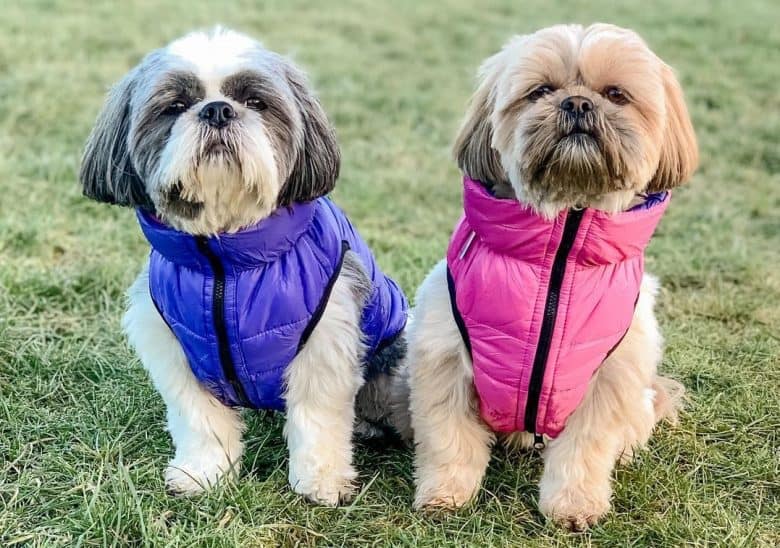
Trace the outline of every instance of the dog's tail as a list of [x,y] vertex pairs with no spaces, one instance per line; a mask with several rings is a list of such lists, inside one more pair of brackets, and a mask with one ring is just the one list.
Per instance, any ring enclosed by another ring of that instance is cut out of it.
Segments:
[[413,444],[413,432],[411,424],[411,416],[409,408],[409,403],[410,393],[408,364],[405,360],[399,364],[397,371],[393,378],[393,384],[391,390],[391,403],[390,407],[391,423],[394,430],[404,444],[409,445]]
[[411,442],[411,422],[408,409],[409,390],[405,360],[407,346],[404,331],[398,335],[394,341],[371,358],[368,369],[371,373],[356,397],[356,408],[357,422],[355,432],[361,439],[385,439],[392,438],[407,444]]
[[685,397],[685,388],[681,383],[673,379],[656,374],[652,387],[655,392],[654,407],[656,422],[666,420],[672,424],[677,424],[678,420],[678,416],[684,405]]

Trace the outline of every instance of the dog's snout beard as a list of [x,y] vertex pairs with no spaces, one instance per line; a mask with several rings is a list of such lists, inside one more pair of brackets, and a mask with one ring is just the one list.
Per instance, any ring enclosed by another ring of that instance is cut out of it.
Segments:
[[190,157],[185,169],[176,171],[168,184],[163,185],[160,207],[166,217],[187,221],[196,219],[206,210],[206,201],[214,198],[214,193],[227,184],[240,179],[239,139],[232,127],[213,128],[204,124],[196,129],[195,141],[190,148],[191,152],[184,157]]
[[204,207],[203,202],[196,200],[185,192],[184,188],[181,181],[176,181],[164,194],[164,202],[163,206],[167,213],[183,219],[194,219],[200,214]]
[[561,139],[578,135],[581,136],[589,137],[595,140],[599,139],[595,116],[591,113],[573,115],[562,113],[559,116],[559,124]]
[[182,231],[195,234],[214,234],[233,231],[254,223],[268,215],[276,203],[280,187],[273,140],[267,137],[265,128],[257,117],[248,116],[243,119],[236,119],[219,127],[211,127],[204,123],[188,119],[174,127],[149,176],[149,185],[157,213],[163,221]]
[[590,112],[572,115],[562,111],[528,126],[523,140],[524,145],[521,152],[520,171],[522,180],[541,201],[587,202],[591,199],[613,191],[625,188],[626,183],[620,173],[619,164],[619,148],[610,145],[605,135],[604,121],[599,119],[597,113]]
[[231,163],[238,160],[238,138],[235,131],[229,126],[217,129],[208,126],[204,124],[200,129],[200,139],[199,157],[200,161],[215,162],[215,161]]

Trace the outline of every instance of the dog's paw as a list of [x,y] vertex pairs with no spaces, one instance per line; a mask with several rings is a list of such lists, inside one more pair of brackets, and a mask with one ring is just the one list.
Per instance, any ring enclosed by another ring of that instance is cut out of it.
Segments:
[[180,461],[174,458],[164,471],[164,478],[167,492],[173,495],[186,496],[193,496],[201,493],[234,475],[234,468],[228,464],[219,465],[215,463]]
[[471,499],[460,494],[447,494],[449,493],[435,494],[419,493],[415,495],[414,508],[419,511],[428,512],[434,512],[440,510],[455,510],[467,504]]
[[418,485],[415,497],[414,508],[418,510],[457,509],[467,504],[475,495],[481,483],[481,474],[475,474],[473,470],[453,470],[441,471],[437,474],[418,473]]
[[543,492],[540,496],[539,507],[542,514],[564,528],[571,531],[582,531],[596,524],[610,509],[609,497],[601,497],[582,488],[565,488],[556,492],[547,494]]
[[325,467],[313,467],[305,472],[291,465],[289,475],[289,482],[293,491],[313,503],[325,506],[335,507],[350,502],[357,489],[356,482],[357,474],[351,466],[340,473],[335,473],[331,470],[324,472]]

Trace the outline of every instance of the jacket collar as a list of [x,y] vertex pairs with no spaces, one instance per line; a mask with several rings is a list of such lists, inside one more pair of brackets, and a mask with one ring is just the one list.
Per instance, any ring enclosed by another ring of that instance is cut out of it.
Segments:
[[[464,177],[464,210],[466,221],[482,242],[496,252],[534,262],[541,262],[559,242],[568,211],[561,212],[557,218],[550,220],[544,219],[529,207],[510,199],[500,199],[492,196],[480,182]],[[620,262],[643,253],[670,200],[670,192],[662,195],[654,195],[643,204],[628,211],[612,214],[588,208],[584,210],[575,247],[576,261],[581,264],[611,264]]]
[[253,267],[273,261],[291,249],[312,223],[319,201],[305,203],[296,203],[288,207],[278,208],[267,218],[251,226],[234,233],[223,233],[208,237],[199,237],[179,231],[163,223],[156,217],[150,213],[141,209],[136,210],[138,220],[144,234],[154,250],[173,263],[192,268],[202,268],[210,263],[204,253],[204,246],[223,263],[240,269]]

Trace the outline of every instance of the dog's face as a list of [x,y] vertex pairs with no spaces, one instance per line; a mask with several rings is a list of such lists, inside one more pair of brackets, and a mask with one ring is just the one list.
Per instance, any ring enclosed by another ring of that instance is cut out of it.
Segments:
[[696,166],[698,154],[695,136],[679,85],[671,69],[653,53],[636,33],[612,25],[596,24],[586,28],[577,25],[555,26],[513,40],[500,52],[486,61],[481,70],[481,81],[455,144],[455,152],[461,169],[471,177],[495,185],[511,185],[517,198],[550,218],[567,207],[590,206],[620,211],[637,192],[669,189],[687,180]]
[[163,49],[152,52],[112,90],[86,146],[80,174],[86,196],[105,202],[149,209],[171,226],[195,234],[211,234],[224,231],[233,231],[264,218],[277,207],[321,197],[332,189],[339,172],[340,155],[333,129],[301,73],[286,60],[247,37],[231,31],[217,29],[209,33],[196,32],[179,39]]

